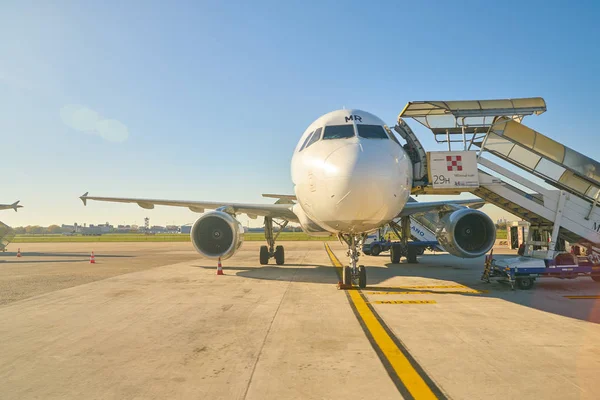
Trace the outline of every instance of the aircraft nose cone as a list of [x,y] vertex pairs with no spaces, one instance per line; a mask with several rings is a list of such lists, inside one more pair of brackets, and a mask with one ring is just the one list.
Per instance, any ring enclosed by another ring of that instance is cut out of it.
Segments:
[[324,161],[325,167],[324,169],[325,177],[330,178],[334,178],[351,175],[351,170],[357,162],[360,151],[360,146],[357,144],[348,144],[333,151]]
[[336,220],[334,228],[359,231],[372,228],[390,216],[399,206],[403,201],[403,189],[399,182],[402,172],[398,162],[391,153],[379,149],[369,149],[359,143],[342,146],[330,154],[325,161],[326,165],[325,172],[327,185],[326,192],[327,209],[331,210],[331,220]]
[[326,158],[325,162],[328,168],[325,169],[326,176],[331,177],[352,176],[354,177],[365,178],[370,175],[376,175],[380,177],[387,177],[398,176],[399,170],[396,168],[398,164],[393,155],[385,151],[377,151],[377,149],[370,149],[360,143],[344,145],[335,150]]

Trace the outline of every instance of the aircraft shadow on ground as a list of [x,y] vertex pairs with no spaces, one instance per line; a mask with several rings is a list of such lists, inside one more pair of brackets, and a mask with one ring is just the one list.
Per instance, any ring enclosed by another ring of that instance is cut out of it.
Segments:
[[[74,257],[85,258],[89,259],[91,253],[79,253],[39,252],[21,252],[22,258],[26,259],[28,257]],[[106,254],[100,253],[102,254],[95,254],[95,258],[125,258],[136,257],[131,255],[124,255]],[[17,253],[15,252],[1,252],[0,257],[16,257]],[[27,262],[33,262],[28,260],[27,260]]]
[[[523,306],[567,317],[593,322],[600,323],[600,299],[584,299],[572,300],[563,296],[572,295],[600,295],[600,285],[587,277],[571,280],[547,279],[538,279],[531,290],[512,290],[509,284],[500,282],[486,283],[480,280],[483,270],[484,258],[464,260],[444,254],[419,256],[420,263],[414,264],[401,263],[397,264],[388,263],[383,266],[368,266],[368,257],[360,259],[367,266],[368,276],[368,287],[364,290],[430,293],[439,295],[444,294],[453,294],[462,296],[486,298],[495,298]],[[340,280],[334,267],[327,265],[301,264],[287,264],[283,266],[269,265],[246,266],[224,265],[224,273],[252,279],[275,281],[288,281],[335,285]],[[414,284],[394,282],[394,285],[385,286],[386,282],[398,277],[434,279],[431,283]],[[460,293],[461,289],[451,288],[443,289],[445,285],[461,285],[484,293]],[[216,264],[211,265],[195,265],[197,267],[216,271]],[[439,289],[411,287],[428,285],[441,287]]]
[[[330,265],[306,264],[285,264],[285,266],[268,265],[250,266],[235,266],[223,265],[224,274],[231,274],[235,271],[236,276],[252,279],[279,281],[289,281],[311,283],[336,285],[340,280],[334,267]],[[381,279],[379,274],[373,273],[369,275],[369,283],[376,284],[382,283],[386,279]],[[210,270],[216,270],[216,265],[211,266],[199,265],[197,267]],[[376,269],[386,270],[387,267],[377,266],[368,267],[370,272]]]

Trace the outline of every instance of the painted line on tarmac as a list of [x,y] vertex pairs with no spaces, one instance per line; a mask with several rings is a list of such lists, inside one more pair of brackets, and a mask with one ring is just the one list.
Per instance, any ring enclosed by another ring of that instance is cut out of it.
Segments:
[[369,303],[373,304],[436,304],[438,303],[434,300],[383,300],[379,301],[373,301]]
[[[369,303],[361,290],[346,290],[346,295],[353,311],[372,346],[401,395],[406,399],[448,399],[442,391],[425,372],[408,351],[402,342],[396,337]],[[326,242],[325,249],[341,280],[342,274],[342,265]]]
[[363,293],[370,295],[410,295],[414,294],[417,295],[428,294],[432,294],[432,292],[412,291],[400,291],[396,292],[392,291],[363,291]]
[[418,285],[416,286],[400,286],[396,288],[403,289],[440,289],[457,288],[471,290],[473,289],[463,285]]
[[600,299],[600,295],[582,295],[578,296],[564,296],[565,298],[572,299]]
[[362,291],[369,295],[410,295],[414,294],[416,295],[429,294],[433,295],[442,294],[480,294],[487,293],[487,291],[482,291],[473,290],[469,291],[438,291],[440,292],[432,291],[426,291],[428,292],[420,291]]

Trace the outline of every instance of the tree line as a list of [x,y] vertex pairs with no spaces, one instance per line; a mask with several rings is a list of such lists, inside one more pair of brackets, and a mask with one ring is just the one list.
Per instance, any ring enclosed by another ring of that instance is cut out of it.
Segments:
[[54,224],[47,227],[37,226],[39,225],[32,225],[17,227],[13,228],[16,234],[58,234],[66,232],[70,232],[71,231]]

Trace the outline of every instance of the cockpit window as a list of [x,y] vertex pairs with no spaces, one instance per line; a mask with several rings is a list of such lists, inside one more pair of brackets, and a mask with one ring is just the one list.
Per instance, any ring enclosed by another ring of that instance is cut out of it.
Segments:
[[299,150],[300,151],[302,151],[307,145],[307,144],[312,137],[314,133],[315,132],[311,132],[306,138],[303,144]]
[[359,124],[357,127],[359,137],[363,138],[372,139],[387,139],[389,138],[384,129],[383,126],[377,125],[366,125]]
[[306,148],[307,148],[320,139],[322,128],[318,128],[312,135],[310,139],[307,143],[305,147]]
[[350,138],[355,136],[354,131],[354,125],[333,125],[331,126],[326,126],[323,137],[324,140],[335,139]]

